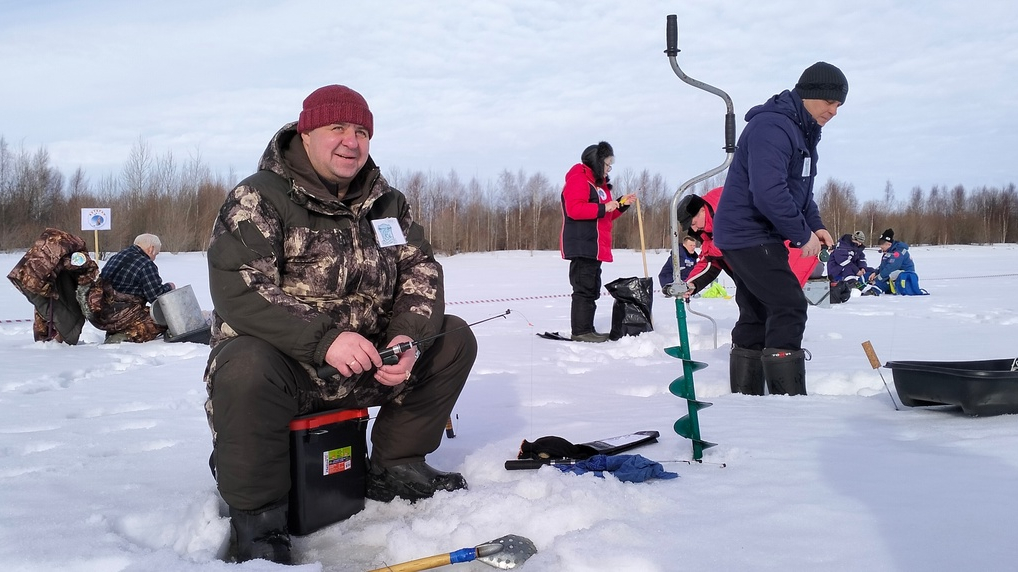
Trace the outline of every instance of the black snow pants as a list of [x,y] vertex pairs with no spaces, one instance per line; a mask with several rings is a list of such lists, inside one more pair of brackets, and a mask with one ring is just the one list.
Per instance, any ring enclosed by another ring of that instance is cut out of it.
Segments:
[[601,261],[590,258],[575,258],[570,260],[569,275],[570,284],[573,290],[571,298],[571,334],[576,335],[595,332],[594,321],[596,309],[596,300],[600,297],[601,283]]
[[296,416],[328,410],[381,406],[371,432],[371,464],[383,467],[424,460],[425,456],[438,448],[448,419],[471,370],[477,351],[476,339],[469,328],[455,329],[467,325],[460,317],[446,316],[441,330],[449,335],[437,338],[415,363],[411,388],[394,399],[382,397],[372,371],[362,374],[363,382],[343,399],[327,401],[316,397],[317,387],[308,373],[298,362],[259,338],[242,336],[221,343],[210,353],[209,364],[215,363],[210,392],[211,420],[216,435],[214,457],[219,491],[229,506],[243,510],[256,510],[285,498],[290,488],[289,422]]
[[788,251],[783,243],[773,243],[741,249],[723,250],[724,259],[732,269],[733,279],[737,288],[735,297],[739,310],[739,317],[732,331],[732,342],[734,346],[754,350],[769,348],[796,350],[800,349],[807,319],[808,302],[798,280],[790,269],[788,262]]

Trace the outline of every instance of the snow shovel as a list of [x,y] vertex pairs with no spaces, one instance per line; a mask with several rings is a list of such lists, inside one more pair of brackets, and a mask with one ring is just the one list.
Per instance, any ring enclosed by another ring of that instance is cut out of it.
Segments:
[[369,572],[412,572],[431,569],[451,564],[476,560],[496,568],[506,570],[513,569],[520,565],[538,551],[530,540],[524,537],[511,534],[471,548],[467,548],[444,554],[440,554],[376,569]]

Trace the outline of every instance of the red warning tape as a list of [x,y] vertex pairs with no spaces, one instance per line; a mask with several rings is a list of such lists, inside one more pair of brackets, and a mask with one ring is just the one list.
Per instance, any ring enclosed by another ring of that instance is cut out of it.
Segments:
[[[555,295],[550,295],[530,296],[507,298],[488,299],[461,301],[456,301],[446,302],[446,305],[473,304],[498,303],[507,302],[533,300],[561,298],[570,297],[572,294],[559,294]],[[16,319],[12,320],[0,320],[0,323],[31,323],[35,320],[29,319]],[[602,290],[602,294],[607,294],[607,290]]]
[[469,304],[494,303],[529,300],[546,299],[566,297],[571,296],[568,294],[562,294],[558,295],[553,295],[533,296],[509,298],[491,299],[464,301],[457,301],[447,302],[446,305]]

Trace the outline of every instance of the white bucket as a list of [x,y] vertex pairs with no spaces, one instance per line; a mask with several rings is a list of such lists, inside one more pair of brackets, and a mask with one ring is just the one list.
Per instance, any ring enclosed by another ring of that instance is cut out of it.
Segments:
[[160,295],[152,304],[150,312],[153,319],[156,323],[168,327],[168,335],[172,338],[195,332],[208,327],[197,300],[190,285],[186,285]]

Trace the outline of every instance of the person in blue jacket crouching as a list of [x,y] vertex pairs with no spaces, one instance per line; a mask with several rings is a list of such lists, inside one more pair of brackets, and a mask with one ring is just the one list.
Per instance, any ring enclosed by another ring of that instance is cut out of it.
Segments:
[[[876,271],[870,274],[867,281],[884,293],[917,294],[923,292],[910,292],[909,284],[914,284],[914,289],[918,290],[918,278],[915,272],[915,266],[909,251],[909,245],[903,241],[895,240],[893,228],[884,231],[877,242],[882,253],[881,261]],[[910,273],[914,280],[908,280],[899,288],[893,287],[895,283],[904,273]]]

